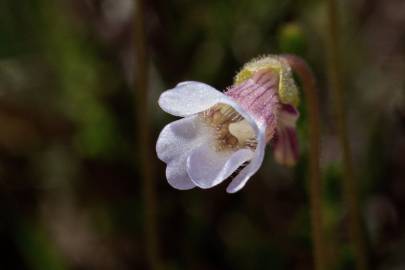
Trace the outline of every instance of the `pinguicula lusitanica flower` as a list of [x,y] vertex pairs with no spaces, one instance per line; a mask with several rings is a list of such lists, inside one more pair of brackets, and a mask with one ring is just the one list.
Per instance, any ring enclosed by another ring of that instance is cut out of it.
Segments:
[[266,145],[269,144],[273,146],[275,160],[284,165],[293,165],[298,157],[298,145],[295,127],[298,116],[297,106],[299,101],[298,91],[289,65],[282,57],[274,56],[268,56],[253,60],[245,65],[241,71],[235,76],[234,84],[223,93],[204,83],[188,81],[180,83],[174,88],[163,92],[159,99],[159,106],[168,113],[183,118],[166,125],[159,136],[156,147],[158,157],[167,164],[166,175],[169,184],[178,189],[185,190],[197,187],[205,189],[219,184],[229,178],[233,179],[227,187],[227,192],[233,193],[241,189],[262,164]]

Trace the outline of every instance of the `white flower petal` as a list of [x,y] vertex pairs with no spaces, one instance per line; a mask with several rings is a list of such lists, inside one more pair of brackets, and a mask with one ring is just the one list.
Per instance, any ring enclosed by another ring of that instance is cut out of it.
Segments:
[[160,134],[157,141],[156,150],[158,157],[167,164],[166,175],[169,184],[178,189],[189,189],[195,187],[195,186],[187,175],[186,167],[187,157],[192,150],[209,140],[210,131],[202,124],[197,116],[192,116],[178,120],[166,125]]
[[227,193],[234,193],[238,191],[243,188],[252,175],[255,174],[260,167],[263,161],[266,144],[265,140],[266,126],[262,125],[258,125],[259,131],[257,135],[257,141],[258,143],[254,155],[254,157],[249,164],[244,168],[241,171],[232,181],[227,188]]
[[212,145],[205,144],[192,151],[187,160],[187,172],[194,184],[202,188],[210,188],[220,183],[230,176],[235,171],[245,162],[253,158],[253,152],[249,149],[241,149],[237,151],[216,151]]
[[172,122],[165,126],[159,135],[156,146],[156,151],[159,158],[163,161],[167,163],[180,154],[194,145],[190,144],[190,143],[195,141],[197,137],[201,135],[199,132],[201,127],[197,116],[193,116],[191,117],[183,118],[179,120]]
[[203,111],[216,104],[218,99],[224,96],[221,92],[210,86],[206,84],[198,82],[183,82],[178,84],[175,88],[168,90],[162,93],[160,97],[158,102],[161,108],[166,112],[176,116],[187,116]]
[[167,164],[166,171],[166,177],[169,184],[173,187],[180,190],[186,190],[194,188],[196,186],[191,180],[187,173],[186,167],[187,157],[186,155],[182,155],[178,157],[178,158]]

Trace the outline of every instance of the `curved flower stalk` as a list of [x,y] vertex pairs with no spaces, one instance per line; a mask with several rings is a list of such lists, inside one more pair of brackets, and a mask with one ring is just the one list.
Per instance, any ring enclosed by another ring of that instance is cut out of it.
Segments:
[[174,88],[164,92],[159,99],[159,105],[166,112],[183,118],[166,125],[159,136],[156,147],[158,157],[167,164],[166,175],[169,184],[175,188],[185,190],[197,187],[205,189],[219,184],[229,178],[233,178],[226,191],[232,194],[243,188],[252,175],[257,172],[263,161],[266,145],[270,143],[273,147],[275,160],[282,164],[289,166],[294,165],[298,157],[298,145],[295,127],[299,115],[297,108],[299,100],[298,91],[289,64],[284,58],[276,56],[269,56],[255,59],[245,65],[241,71],[235,76],[234,84],[223,93],[206,84],[198,82],[181,82]]
[[309,67],[303,59],[297,56],[287,54],[282,56],[289,64],[301,81],[302,87],[306,97],[308,111],[309,139],[309,179],[308,184],[310,203],[310,212],[312,228],[314,258],[315,270],[322,270],[327,269],[328,263],[325,255],[326,251],[324,243],[322,204],[322,184],[319,164],[320,158],[320,128],[319,109],[318,92],[314,75]]

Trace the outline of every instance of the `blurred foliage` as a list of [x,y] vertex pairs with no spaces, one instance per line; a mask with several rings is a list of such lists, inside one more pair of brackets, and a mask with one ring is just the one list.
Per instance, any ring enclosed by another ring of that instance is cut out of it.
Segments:
[[[136,68],[133,59],[133,21],[134,0],[38,0],[24,1],[2,0],[0,6],[0,240],[0,269],[146,269],[142,214],[147,210],[143,205],[133,101],[133,75]],[[171,118],[158,109],[156,101],[159,94],[182,80],[203,81],[222,89],[231,84],[233,77],[245,62],[256,56],[271,53],[295,53],[307,59],[319,80],[322,120],[322,165],[324,185],[325,228],[331,269],[353,269],[353,255],[348,246],[347,217],[341,187],[342,168],[326,79],[324,42],[325,18],[324,1],[231,0],[198,2],[183,0],[172,1],[146,0],[145,22],[150,63],[150,108],[153,138]],[[357,178],[360,184],[360,198],[369,258],[375,269],[401,269],[405,267],[403,252],[405,244],[405,155],[405,104],[404,93],[405,49],[403,39],[405,32],[405,9],[401,0],[365,1],[340,1],[341,33],[346,95],[345,104]],[[280,168],[268,154],[264,164],[242,192],[232,195],[225,194],[224,184],[211,190],[194,190],[183,192],[173,189],[165,182],[164,164],[155,159],[151,160],[157,167],[158,218],[160,251],[165,269],[313,269],[307,192],[308,138],[305,102],[300,107],[299,136],[302,155],[295,169]]]

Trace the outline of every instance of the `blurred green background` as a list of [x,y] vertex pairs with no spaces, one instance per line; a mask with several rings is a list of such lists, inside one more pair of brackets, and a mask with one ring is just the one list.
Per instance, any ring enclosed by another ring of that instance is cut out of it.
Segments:
[[[148,210],[143,199],[136,125],[133,75],[139,68],[134,60],[134,0],[0,0],[0,269],[149,269],[145,258],[144,213]],[[306,59],[319,79],[322,129],[321,165],[324,183],[324,211],[330,269],[354,269],[353,253],[348,244],[347,208],[342,201],[341,183],[342,171],[341,156],[327,82],[325,37],[327,14],[324,0],[212,0],[202,1],[180,0],[146,0],[144,13],[149,64],[149,110],[152,126],[153,144],[163,126],[174,119],[157,108],[157,99],[161,92],[184,80],[202,81],[223,90],[232,83],[232,78],[244,63],[257,56],[272,53],[295,53]],[[339,30],[348,128],[352,149],[369,262],[373,269],[405,269],[405,2],[401,0],[339,0]],[[157,160],[152,145],[150,162],[156,167],[157,216],[159,253],[164,269],[214,270],[221,269],[313,269],[307,189],[308,149],[306,107],[302,102],[299,129],[301,149],[300,161],[293,170],[276,165],[268,152],[263,166],[242,191],[234,195],[226,194],[224,184],[210,190],[177,191],[168,185],[164,176],[165,164]]]

